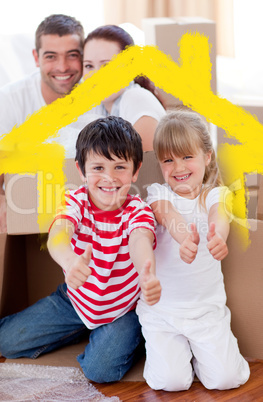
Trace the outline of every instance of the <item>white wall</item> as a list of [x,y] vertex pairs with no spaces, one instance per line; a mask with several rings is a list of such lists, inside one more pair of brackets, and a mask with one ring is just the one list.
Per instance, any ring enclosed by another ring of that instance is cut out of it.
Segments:
[[5,0],[1,6],[0,21],[0,34],[34,33],[39,23],[47,16],[51,14],[60,13],[70,15],[79,20],[83,25],[86,34],[87,33],[99,25],[104,24],[103,5],[103,0],[74,0],[70,1],[66,0],[42,0],[41,2],[29,0]]
[[255,103],[258,101],[262,104],[263,93],[263,54],[262,47],[263,35],[262,31],[263,21],[263,0],[234,0],[234,31],[235,59],[218,57],[218,88],[219,94],[225,96],[231,100],[239,102],[244,98],[249,99]]

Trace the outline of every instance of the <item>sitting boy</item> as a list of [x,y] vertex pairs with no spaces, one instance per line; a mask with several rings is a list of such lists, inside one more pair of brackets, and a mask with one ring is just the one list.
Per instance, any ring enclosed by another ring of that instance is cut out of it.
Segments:
[[141,329],[134,309],[141,290],[147,303],[151,305],[159,301],[161,290],[160,284],[155,275],[155,262],[153,250],[155,221],[151,209],[137,196],[132,196],[128,194],[132,182],[136,181],[142,161],[143,153],[140,137],[131,124],[120,118],[111,116],[93,121],[80,132],[76,146],[76,164],[84,185],[77,189],[66,194],[66,201],[56,216],[49,233],[48,248],[51,255],[62,268],[65,275],[65,283],[59,286],[57,291],[23,311],[0,320],[0,352],[7,358],[29,357],[34,358],[67,344],[78,342],[83,333],[89,330],[89,341],[83,353],[77,358],[87,378],[97,382],[108,382],[120,380],[132,365],[142,340]]

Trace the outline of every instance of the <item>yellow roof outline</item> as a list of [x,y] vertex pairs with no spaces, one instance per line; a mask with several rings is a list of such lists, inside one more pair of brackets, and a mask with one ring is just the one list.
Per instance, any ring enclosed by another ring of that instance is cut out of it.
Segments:
[[[59,185],[63,188],[65,181],[63,170],[64,158],[64,148],[58,144],[42,144],[50,136],[56,136],[59,129],[71,123],[82,114],[101,102],[104,98],[126,86],[138,75],[144,75],[150,78],[156,86],[171,94],[202,115],[210,122],[224,129],[229,137],[235,138],[240,144],[234,145],[225,144],[218,148],[218,156],[219,162],[227,172],[227,184],[233,191],[233,217],[239,224],[243,239],[249,241],[245,192],[244,173],[256,172],[262,174],[263,148],[263,127],[254,116],[240,107],[213,93],[210,86],[211,76],[211,64],[209,54],[210,45],[207,37],[198,33],[193,34],[189,32],[182,36],[180,43],[180,59],[178,64],[156,47],[152,46],[134,46],[119,54],[109,63],[77,87],[68,95],[42,108],[27,119],[21,126],[13,128],[10,133],[3,135],[0,140],[1,172],[8,173],[43,172],[43,181],[48,176],[47,182],[54,185],[54,190]],[[42,213],[37,217],[40,229],[50,220],[53,214]],[[45,211],[45,194],[40,193],[39,198],[39,211]],[[45,191],[45,183],[38,183],[38,191]],[[57,206],[55,200],[53,209],[54,213]]]

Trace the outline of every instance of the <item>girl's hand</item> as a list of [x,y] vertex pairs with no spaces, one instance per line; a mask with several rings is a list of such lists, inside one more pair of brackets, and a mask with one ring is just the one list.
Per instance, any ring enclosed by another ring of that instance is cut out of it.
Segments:
[[77,289],[85,283],[88,277],[91,273],[92,272],[90,268],[89,267],[90,259],[91,261],[92,248],[91,244],[88,244],[83,254],[81,255],[75,255],[73,259],[70,262],[69,267],[64,271],[66,271],[65,282],[74,289],[76,290]]
[[189,234],[181,244],[179,249],[180,255],[181,258],[184,262],[189,264],[193,262],[196,256],[198,250],[198,246],[200,239],[199,234],[197,231],[196,225],[191,223],[190,228],[190,232]]
[[208,239],[207,247],[209,251],[214,258],[219,261],[223,260],[227,255],[228,253],[228,248],[226,243],[224,239],[216,232],[215,227],[215,223],[211,222],[209,227],[209,231],[207,235],[207,241]]
[[151,263],[148,259],[145,263],[143,268],[139,276],[140,276],[140,284],[143,295],[145,300],[148,305],[153,305],[157,303],[160,299],[161,293],[161,287],[160,282],[155,275],[151,271]]

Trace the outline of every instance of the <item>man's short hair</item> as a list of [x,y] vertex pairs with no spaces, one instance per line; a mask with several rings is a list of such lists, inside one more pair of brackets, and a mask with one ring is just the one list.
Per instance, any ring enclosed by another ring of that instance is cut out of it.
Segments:
[[37,53],[41,47],[41,35],[57,35],[61,37],[65,35],[70,35],[77,34],[80,38],[80,44],[83,48],[84,40],[84,30],[80,22],[73,17],[61,14],[54,14],[45,18],[39,25],[36,31],[35,36],[35,46]]
[[86,125],[79,134],[76,145],[76,157],[75,159],[78,163],[83,175],[85,175],[85,164],[87,155],[91,152],[103,156],[109,160],[113,160],[112,156],[115,156],[126,161],[131,160],[133,161],[133,174],[137,171],[143,159],[142,141],[140,136],[130,123],[120,117],[112,116],[100,118]]

